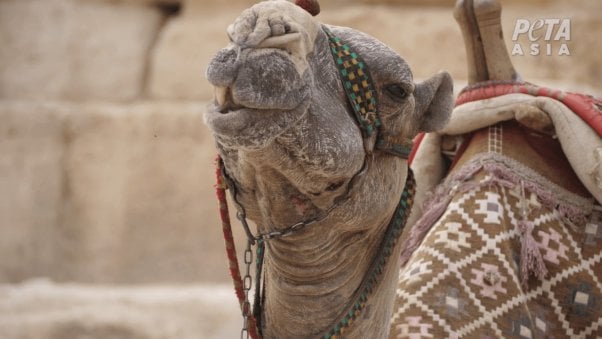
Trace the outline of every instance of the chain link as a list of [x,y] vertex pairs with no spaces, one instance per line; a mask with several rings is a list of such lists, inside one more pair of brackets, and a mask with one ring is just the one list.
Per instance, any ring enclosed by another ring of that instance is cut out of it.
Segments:
[[253,246],[257,240],[269,240],[275,238],[286,237],[307,227],[322,221],[328,217],[334,209],[338,208],[341,204],[349,198],[354,185],[366,172],[368,165],[368,156],[365,156],[362,166],[353,176],[348,182],[345,193],[343,195],[336,198],[332,205],[317,216],[291,225],[281,230],[272,231],[255,235],[251,231],[246,218],[246,211],[244,207],[240,202],[238,198],[238,190],[233,180],[223,171],[223,175],[227,182],[227,186],[231,189],[233,200],[237,207],[237,218],[242,224],[248,239]]
[[243,280],[244,302],[242,306],[243,326],[241,332],[241,339],[249,339],[249,317],[251,310],[249,299],[249,292],[252,286],[251,267],[253,260],[253,254],[252,249],[253,242],[249,240],[245,251],[244,256],[245,272]]

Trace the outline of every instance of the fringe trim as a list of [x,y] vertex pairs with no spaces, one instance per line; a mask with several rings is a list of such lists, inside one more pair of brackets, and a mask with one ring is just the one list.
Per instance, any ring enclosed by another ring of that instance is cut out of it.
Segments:
[[[453,197],[458,193],[463,193],[486,186],[496,185],[501,187],[512,188],[521,185],[522,189],[536,194],[540,202],[544,207],[558,211],[558,217],[564,223],[575,228],[575,224],[584,225],[588,216],[594,210],[594,200],[585,198],[567,191],[563,188],[549,181],[527,166],[503,155],[494,153],[483,153],[448,177],[429,194],[423,206],[424,213],[412,227],[409,237],[402,243],[401,267],[405,266],[413,253],[417,250],[427,233],[445,212]],[[532,235],[533,223],[523,218],[517,226],[521,239],[521,282],[525,285],[531,273],[539,279],[543,279],[547,273],[545,265],[537,244]],[[486,179],[478,182],[470,180],[480,171],[487,173]]]

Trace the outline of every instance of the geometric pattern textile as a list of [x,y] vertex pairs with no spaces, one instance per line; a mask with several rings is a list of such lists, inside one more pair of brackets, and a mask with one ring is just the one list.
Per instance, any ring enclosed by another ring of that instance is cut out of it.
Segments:
[[[395,304],[391,320],[390,338],[602,338],[602,219],[599,206],[590,209],[584,222],[577,224],[568,220],[555,208],[542,204],[537,194],[518,185],[482,184],[491,181],[490,173],[481,170],[464,183],[472,184],[466,191],[451,191],[452,198],[443,214],[430,229],[420,245],[400,272]],[[534,225],[530,231],[547,269],[546,276],[541,280],[532,274],[526,284],[521,283],[521,248],[524,235],[518,225],[525,217]],[[578,203],[580,196],[573,199]]]

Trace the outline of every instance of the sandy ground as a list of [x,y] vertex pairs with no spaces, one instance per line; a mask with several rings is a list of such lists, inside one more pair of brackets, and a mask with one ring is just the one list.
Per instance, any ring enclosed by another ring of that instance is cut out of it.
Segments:
[[239,336],[241,323],[236,302],[230,285],[132,286],[112,286],[73,284],[56,284],[47,280],[32,280],[16,285],[0,285],[0,338],[5,339],[163,339],[171,338],[186,339],[211,339],[234,338]]

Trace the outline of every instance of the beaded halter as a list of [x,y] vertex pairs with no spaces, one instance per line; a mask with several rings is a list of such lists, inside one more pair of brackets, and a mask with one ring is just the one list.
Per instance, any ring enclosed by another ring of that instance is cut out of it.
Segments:
[[407,159],[412,150],[413,144],[411,140],[389,136],[379,130],[382,124],[379,114],[377,96],[369,70],[366,64],[360,55],[352,50],[350,46],[337,37],[325,26],[322,27],[328,37],[330,49],[339,72],[344,89],[354,113],[354,116],[362,132],[365,142],[365,147],[368,152],[372,152],[372,143],[376,134],[376,138],[375,149],[383,151]]
[[[348,197],[353,184],[365,172],[366,160],[360,170],[353,176],[348,185],[347,192],[320,216],[290,226],[280,231],[254,235],[249,228],[243,206],[238,202],[236,185],[228,176],[222,160],[218,157],[216,174],[218,182],[216,187],[230,268],[238,298],[241,305],[244,321],[241,337],[250,335],[254,338],[261,338],[261,312],[263,292],[261,286],[261,280],[266,241],[287,236],[300,231],[324,219]],[[330,49],[335,61],[346,94],[354,113],[354,117],[362,133],[367,154],[372,152],[372,142],[376,149],[407,160],[412,148],[412,140],[389,138],[380,132],[381,122],[379,115],[377,96],[368,68],[359,54],[351,50],[350,46],[334,35],[326,26],[322,27],[328,37]],[[329,339],[337,338],[347,330],[361,313],[379,281],[390,256],[405,226],[413,201],[416,185],[412,171],[408,168],[407,180],[396,209],[390,220],[377,252],[360,284],[345,307],[335,321],[320,338]],[[225,195],[225,189],[230,189],[238,210],[237,216],[243,225],[248,238],[245,256],[246,271],[244,281],[241,277],[232,236]],[[250,267],[252,262],[251,246],[256,246],[256,260],[255,299],[253,312],[248,298],[248,293],[251,287]]]

